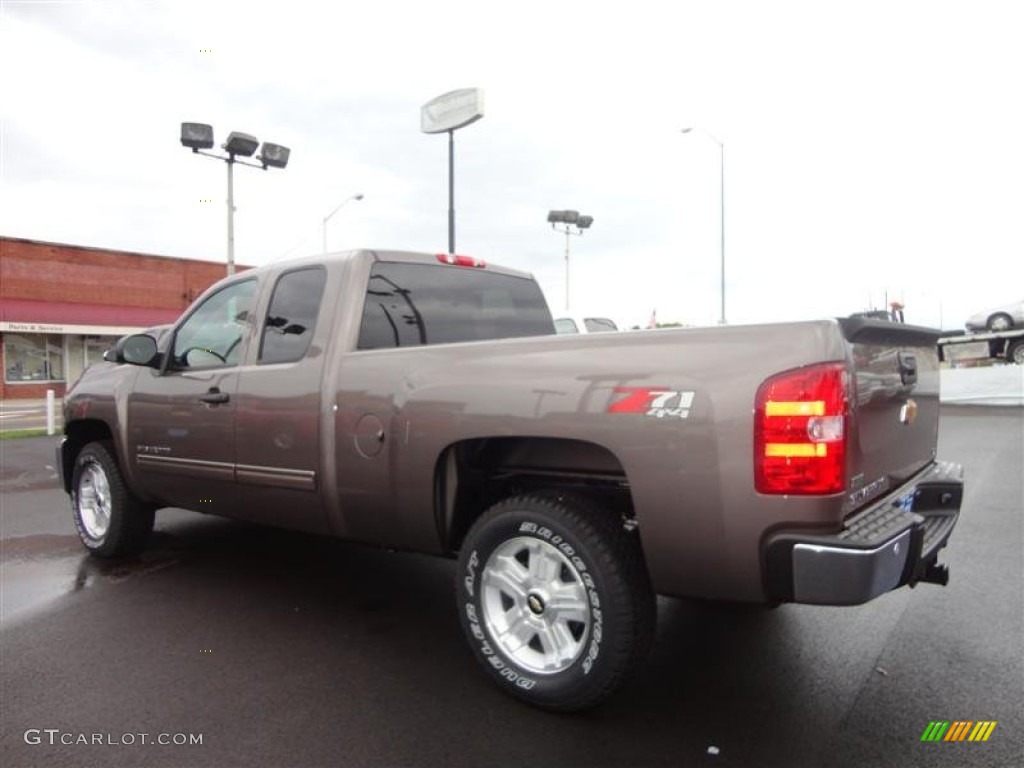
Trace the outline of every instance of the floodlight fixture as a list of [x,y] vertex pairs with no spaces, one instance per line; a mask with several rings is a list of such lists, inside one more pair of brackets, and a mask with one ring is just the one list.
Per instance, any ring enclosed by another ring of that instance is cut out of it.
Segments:
[[577,210],[550,210],[546,220],[551,224],[552,228],[566,235],[565,255],[566,273],[565,304],[567,312],[570,307],[570,235],[582,236],[584,230],[591,227],[594,220],[593,216],[587,215],[581,215]]
[[259,144],[258,139],[251,135],[239,132],[231,132],[222,148],[232,156],[251,157],[255,152]]
[[183,122],[181,125],[181,135],[180,140],[182,145],[196,152],[202,149],[211,149],[214,145],[213,130],[212,126],[206,124]]
[[281,145],[268,142],[263,142],[258,159],[262,164],[264,168],[270,167],[284,169],[287,165],[290,154],[290,149]]
[[576,224],[579,217],[579,212],[574,210],[551,210],[548,215],[548,222],[553,224],[557,223],[570,224]]
[[240,132],[231,132],[221,148],[228,154],[223,155],[206,151],[214,148],[213,128],[208,124],[183,122],[181,126],[180,143],[193,152],[224,161],[227,166],[227,226],[228,230],[227,243],[227,275],[235,274],[234,255],[234,220],[233,165],[240,164],[262,169],[286,167],[290,156],[290,148],[265,141],[257,158],[259,164],[241,159],[252,157],[261,143],[255,136]]

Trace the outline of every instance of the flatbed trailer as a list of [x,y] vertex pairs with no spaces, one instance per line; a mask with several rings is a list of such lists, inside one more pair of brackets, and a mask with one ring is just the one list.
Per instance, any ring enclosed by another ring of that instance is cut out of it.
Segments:
[[963,332],[940,337],[938,341],[939,360],[947,360],[946,347],[982,342],[986,343],[988,351],[987,357],[994,359],[1000,359],[1024,366],[1024,327],[1002,331]]

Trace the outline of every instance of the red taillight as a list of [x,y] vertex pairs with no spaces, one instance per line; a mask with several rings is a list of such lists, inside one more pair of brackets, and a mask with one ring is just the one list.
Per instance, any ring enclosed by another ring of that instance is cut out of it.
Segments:
[[442,253],[437,255],[438,261],[445,264],[467,267],[482,268],[486,267],[486,263],[484,260],[464,255]]
[[767,379],[758,389],[755,406],[754,462],[756,491],[765,494],[827,495],[842,492],[846,485],[846,459],[848,396],[848,375],[844,363],[829,363],[785,372]]

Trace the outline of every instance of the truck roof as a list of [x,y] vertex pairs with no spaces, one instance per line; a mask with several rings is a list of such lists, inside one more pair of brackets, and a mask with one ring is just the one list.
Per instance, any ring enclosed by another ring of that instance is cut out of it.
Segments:
[[[260,270],[285,270],[300,266],[354,260],[363,258],[373,261],[389,262],[418,263],[433,265],[444,264],[441,259],[450,255],[439,252],[422,252],[398,250],[370,249],[354,249],[354,250],[326,253],[275,262],[256,268]],[[464,258],[473,264],[452,264],[461,268],[483,269],[487,271],[532,280],[532,274],[527,272],[497,265],[478,257],[457,255],[453,258]]]

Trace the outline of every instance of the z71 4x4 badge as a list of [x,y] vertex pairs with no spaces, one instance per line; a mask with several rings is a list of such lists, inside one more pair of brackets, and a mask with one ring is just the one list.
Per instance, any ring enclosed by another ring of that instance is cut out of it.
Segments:
[[660,418],[688,419],[695,397],[696,392],[673,390],[657,387],[638,388],[628,387],[616,387],[613,394],[624,396],[608,405],[607,413],[621,413],[642,414],[649,417]]

